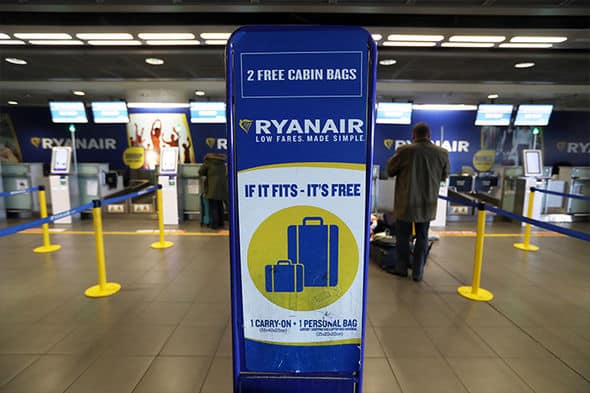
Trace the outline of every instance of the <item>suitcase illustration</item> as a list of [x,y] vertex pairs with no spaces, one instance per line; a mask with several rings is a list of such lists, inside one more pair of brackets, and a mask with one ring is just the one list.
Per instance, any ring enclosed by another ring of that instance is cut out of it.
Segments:
[[292,225],[288,226],[288,258],[296,263],[301,264],[305,267],[304,282],[304,287],[320,287],[335,286],[338,284],[339,236],[338,225],[324,225],[322,217],[304,217],[301,225]]
[[292,263],[290,260],[279,260],[276,264],[265,266],[265,284],[267,292],[302,292],[304,285],[304,265]]

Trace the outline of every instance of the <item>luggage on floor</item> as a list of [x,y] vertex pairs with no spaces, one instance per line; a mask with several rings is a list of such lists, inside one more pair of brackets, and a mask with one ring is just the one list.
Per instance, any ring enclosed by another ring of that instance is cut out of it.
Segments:
[[[379,235],[381,234],[376,234],[370,244],[370,256],[371,260],[384,270],[391,270],[395,268],[399,260],[399,255],[398,255],[396,238],[387,234]],[[439,239],[433,237],[429,237],[425,258],[425,266],[427,262],[429,253],[433,245],[434,241]],[[415,239],[412,239],[410,245],[410,255],[409,268],[412,269],[412,261]]]
[[303,292],[303,286],[304,266],[300,264],[295,264],[288,260],[279,260],[276,264],[265,266],[265,284],[267,292]]
[[337,225],[324,225],[322,217],[304,217],[301,225],[292,225],[288,226],[287,236],[288,240],[288,258],[295,263],[303,265],[305,270],[304,279],[304,287],[321,287],[334,286],[338,285],[339,233]]

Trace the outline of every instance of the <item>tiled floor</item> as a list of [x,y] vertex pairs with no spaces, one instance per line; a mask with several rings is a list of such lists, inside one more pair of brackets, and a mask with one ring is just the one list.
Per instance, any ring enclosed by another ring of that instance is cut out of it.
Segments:
[[[179,226],[187,232],[208,232],[203,236],[167,236],[176,246],[162,251],[149,248],[156,235],[134,234],[105,234],[108,280],[122,283],[123,291],[109,298],[88,299],[82,291],[96,282],[94,237],[86,234],[54,234],[51,239],[63,249],[51,255],[34,254],[31,250],[42,242],[39,234],[16,234],[0,240],[0,393],[128,393],[230,393],[232,388],[229,295],[228,238],[200,228],[194,221]],[[532,393],[589,393],[590,389],[590,243],[563,237],[533,237],[532,242],[542,247],[538,253],[524,253],[511,247],[520,238],[507,236],[487,237],[485,243],[482,287],[493,292],[496,298],[490,303],[471,302],[456,295],[457,286],[470,283],[475,238],[443,235],[432,251],[422,284],[384,273],[374,265],[370,264],[364,388],[365,393]],[[124,218],[105,216],[105,232],[155,228],[156,222],[149,218]],[[520,225],[496,223],[487,225],[489,234],[520,233]],[[474,230],[475,223],[449,224],[448,231]],[[76,230],[89,231],[93,225],[89,220],[73,225]],[[590,233],[590,224],[580,224],[577,229]]]

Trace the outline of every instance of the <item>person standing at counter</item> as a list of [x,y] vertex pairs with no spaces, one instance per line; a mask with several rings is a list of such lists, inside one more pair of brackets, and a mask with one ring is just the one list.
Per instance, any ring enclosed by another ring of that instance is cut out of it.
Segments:
[[390,177],[396,177],[395,190],[394,210],[393,214],[396,221],[396,228],[397,248],[399,255],[399,263],[392,272],[397,275],[407,277],[410,258],[410,241],[412,230],[412,222],[415,226],[416,238],[412,266],[412,278],[416,281],[422,281],[426,253],[428,245],[428,232],[430,221],[435,219],[440,181],[444,181],[448,176],[450,167],[448,151],[432,143],[428,124],[422,122],[414,125],[412,135],[413,143],[399,147],[387,163],[387,172]]
[[224,224],[224,207],[223,202],[227,199],[228,191],[225,161],[226,158],[224,154],[209,153],[204,158],[204,162],[199,169],[199,176],[206,176],[205,183],[205,196],[209,205],[210,223],[210,227],[213,229],[223,228]]

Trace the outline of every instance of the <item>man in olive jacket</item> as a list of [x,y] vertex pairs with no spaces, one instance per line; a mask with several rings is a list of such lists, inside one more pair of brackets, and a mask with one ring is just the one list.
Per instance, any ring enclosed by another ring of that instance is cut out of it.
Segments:
[[205,185],[205,196],[208,202],[211,220],[210,227],[214,229],[222,228],[224,224],[224,211],[223,202],[227,200],[228,192],[225,161],[225,155],[210,153],[204,157],[204,162],[199,169],[199,176],[206,176]]
[[412,275],[414,281],[422,281],[425,258],[428,245],[428,232],[430,221],[435,219],[440,182],[446,180],[450,169],[448,151],[433,144],[430,139],[430,129],[426,123],[418,123],[413,128],[413,143],[401,146],[388,161],[387,172],[390,177],[396,176],[394,208],[394,217],[396,221],[396,229],[397,247],[399,255],[399,263],[393,271],[394,274],[407,277],[410,257],[410,240],[413,222],[415,226],[416,238],[413,256]]

